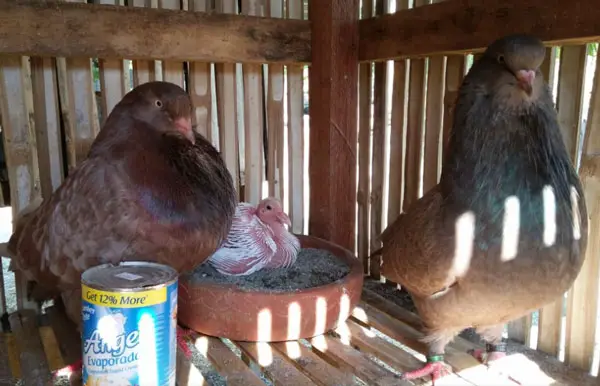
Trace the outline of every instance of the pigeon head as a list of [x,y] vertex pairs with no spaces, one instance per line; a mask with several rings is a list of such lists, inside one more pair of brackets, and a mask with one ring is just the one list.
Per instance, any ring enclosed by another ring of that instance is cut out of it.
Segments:
[[257,214],[260,219],[264,222],[270,225],[277,224],[291,226],[291,222],[287,214],[284,212],[280,202],[275,198],[269,197],[262,200],[257,207]]
[[192,104],[190,96],[180,87],[172,83],[160,81],[153,81],[141,85],[135,88],[125,96],[115,109],[123,109],[140,121],[147,123],[149,127],[163,135],[174,137],[195,145],[195,135],[192,125]]
[[542,94],[545,84],[540,68],[545,58],[545,48],[543,44],[538,38],[528,35],[510,35],[499,39],[490,44],[482,56],[473,66],[470,72],[470,81],[483,87],[488,93],[497,95],[515,105],[519,105],[523,102],[533,102]]

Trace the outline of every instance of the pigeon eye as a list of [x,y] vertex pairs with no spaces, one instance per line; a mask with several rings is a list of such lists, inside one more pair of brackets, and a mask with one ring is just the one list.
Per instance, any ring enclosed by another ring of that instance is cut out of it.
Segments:
[[502,55],[498,55],[497,59],[498,63],[503,64],[505,63],[505,60],[504,55],[500,54]]
[[267,210],[271,210],[273,208],[269,205],[267,205],[266,208]]
[[160,100],[156,100],[155,103],[156,106],[160,108],[161,106],[162,108],[163,104]]

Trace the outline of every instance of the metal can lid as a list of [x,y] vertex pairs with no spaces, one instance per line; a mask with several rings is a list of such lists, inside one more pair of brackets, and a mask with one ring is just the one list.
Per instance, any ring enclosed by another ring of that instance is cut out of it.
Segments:
[[82,284],[97,289],[103,290],[138,291],[171,284],[178,278],[178,274],[176,270],[169,266],[156,263],[141,261],[129,261],[127,262],[122,262],[118,265],[108,264],[104,264],[92,267],[83,272],[81,278]]

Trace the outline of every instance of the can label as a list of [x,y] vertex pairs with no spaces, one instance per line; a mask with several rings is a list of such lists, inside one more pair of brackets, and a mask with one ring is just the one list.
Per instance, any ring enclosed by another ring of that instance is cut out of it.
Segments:
[[136,292],[117,292],[97,290],[82,284],[82,310],[83,332],[82,340],[83,358],[83,385],[162,386],[175,386],[177,298],[177,281],[162,288]]

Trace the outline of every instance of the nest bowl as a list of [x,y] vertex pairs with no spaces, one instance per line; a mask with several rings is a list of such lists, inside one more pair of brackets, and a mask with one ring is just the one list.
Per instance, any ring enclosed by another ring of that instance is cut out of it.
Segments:
[[244,290],[230,284],[203,283],[193,282],[185,274],[179,278],[178,300],[178,320],[180,324],[205,335],[226,338],[237,341],[258,342],[276,342],[310,338],[328,332],[347,319],[360,299],[363,283],[363,264],[349,251],[335,244],[316,237],[304,235],[296,235],[301,243],[301,248],[313,248],[326,250],[349,265],[349,273],[337,281],[324,285],[288,292],[252,291]]

